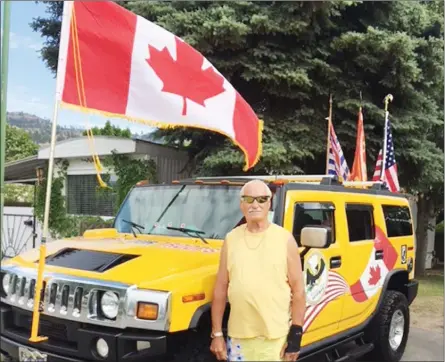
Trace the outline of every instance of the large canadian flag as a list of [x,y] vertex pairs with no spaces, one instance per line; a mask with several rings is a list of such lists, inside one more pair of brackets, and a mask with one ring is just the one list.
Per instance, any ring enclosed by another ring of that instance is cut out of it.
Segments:
[[243,150],[246,158],[245,171],[255,165],[261,154],[262,123],[248,104],[234,88],[206,58],[180,38],[159,26],[125,9],[114,2],[104,1],[64,1],[64,11],[62,26],[57,79],[57,100],[64,106],[91,110],[113,117],[119,117],[157,127],[194,127],[217,132],[228,137]]

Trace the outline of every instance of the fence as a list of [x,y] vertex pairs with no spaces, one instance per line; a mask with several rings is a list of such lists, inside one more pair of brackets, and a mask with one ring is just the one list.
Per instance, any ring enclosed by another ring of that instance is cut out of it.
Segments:
[[27,250],[40,245],[41,233],[42,235],[40,223],[38,222],[33,214],[33,207],[4,207],[4,213],[2,222],[1,239],[2,260],[13,257]]

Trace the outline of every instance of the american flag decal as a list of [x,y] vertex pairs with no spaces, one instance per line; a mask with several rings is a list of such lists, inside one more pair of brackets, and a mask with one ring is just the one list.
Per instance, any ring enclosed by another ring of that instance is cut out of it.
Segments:
[[333,271],[329,271],[327,285],[325,290],[324,295],[318,304],[310,306],[306,309],[305,318],[303,328],[304,333],[310,326],[316,318],[327,305],[332,301],[346,293],[349,289],[348,285],[344,278],[339,274]]

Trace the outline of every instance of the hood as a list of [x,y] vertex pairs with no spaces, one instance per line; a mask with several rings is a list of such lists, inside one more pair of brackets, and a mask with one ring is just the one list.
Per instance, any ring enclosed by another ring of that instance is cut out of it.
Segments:
[[[197,269],[215,267],[215,273],[219,260],[219,246],[204,244],[201,240],[176,238],[157,238],[156,236],[151,239],[118,238],[96,239],[75,238],[47,243],[45,272],[119,282],[128,284],[149,287],[157,284],[165,279],[169,280],[182,274],[194,274]],[[38,269],[39,249],[37,248],[22,254],[3,264],[11,264],[31,268]]]

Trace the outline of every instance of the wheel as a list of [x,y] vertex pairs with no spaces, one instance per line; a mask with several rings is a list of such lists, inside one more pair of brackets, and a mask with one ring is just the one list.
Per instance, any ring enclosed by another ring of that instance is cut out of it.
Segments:
[[366,341],[374,343],[374,349],[366,356],[366,360],[393,362],[399,362],[404,354],[409,333],[410,318],[408,302],[405,296],[401,292],[391,290],[386,292],[380,309],[366,332]]

